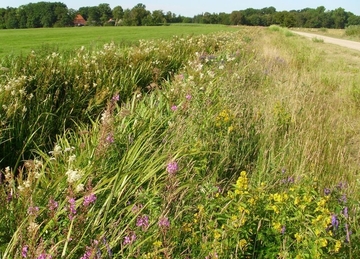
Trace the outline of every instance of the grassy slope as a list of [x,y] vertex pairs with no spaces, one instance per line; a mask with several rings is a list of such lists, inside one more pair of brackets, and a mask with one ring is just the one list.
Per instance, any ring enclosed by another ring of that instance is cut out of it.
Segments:
[[72,50],[82,46],[89,47],[98,47],[113,40],[117,44],[131,44],[141,39],[165,39],[170,38],[174,35],[206,34],[218,31],[232,31],[237,29],[219,25],[209,26],[203,25],[181,26],[177,26],[137,27],[89,27],[53,28],[31,29],[9,30],[0,30],[0,57],[11,54],[17,55],[21,53],[26,54],[33,50],[37,50],[41,48],[57,48],[61,50]]

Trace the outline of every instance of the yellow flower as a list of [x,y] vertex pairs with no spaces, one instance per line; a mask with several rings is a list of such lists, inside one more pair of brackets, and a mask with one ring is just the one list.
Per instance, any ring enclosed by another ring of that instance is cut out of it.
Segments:
[[282,225],[278,222],[272,224],[274,230],[277,230],[275,231],[280,232],[282,228]]
[[297,242],[300,242],[302,240],[302,236],[298,233],[297,232],[294,236]]
[[214,238],[215,240],[220,239],[221,235],[221,232],[219,230],[215,230],[214,233]]
[[336,253],[339,252],[339,251],[341,247],[341,241],[337,240],[335,244],[334,250]]
[[246,247],[247,243],[248,242],[244,239],[241,239],[238,244],[241,250],[242,250]]
[[156,241],[153,243],[154,247],[159,248],[162,246],[162,242],[160,241]]
[[317,240],[316,243],[317,243],[321,246],[319,247],[326,247],[328,242],[325,238],[321,238]]
[[276,205],[272,205],[271,208],[277,215],[279,213],[279,209]]

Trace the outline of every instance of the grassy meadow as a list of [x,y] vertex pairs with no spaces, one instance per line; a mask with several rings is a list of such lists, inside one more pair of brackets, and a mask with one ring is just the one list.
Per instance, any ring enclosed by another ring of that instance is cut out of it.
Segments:
[[170,39],[174,35],[195,35],[212,33],[218,31],[233,31],[237,29],[231,27],[219,25],[178,25],[174,24],[169,26],[159,26],[153,27],[149,26],[133,27],[135,26],[127,27],[88,27],[52,28],[30,29],[4,30],[0,30],[0,58],[5,56],[12,55],[16,56],[20,54],[26,55],[32,51],[56,50],[59,51],[71,51],[82,46],[89,48],[96,48],[100,47],[104,44],[112,41],[117,45],[132,45],[137,43],[139,39],[149,40],[150,39]]
[[[3,58],[0,64],[0,171],[0,258],[207,258],[360,258],[359,195],[360,91],[359,52],[307,40],[279,27],[262,28],[242,27],[205,34],[184,32],[192,26],[180,27],[181,35],[142,40],[134,44],[120,46],[104,33],[103,38],[110,40],[99,47],[74,45],[74,51],[49,51],[44,49],[24,55]],[[151,28],[131,28],[146,31],[149,36]],[[72,28],[78,31],[100,28]]]

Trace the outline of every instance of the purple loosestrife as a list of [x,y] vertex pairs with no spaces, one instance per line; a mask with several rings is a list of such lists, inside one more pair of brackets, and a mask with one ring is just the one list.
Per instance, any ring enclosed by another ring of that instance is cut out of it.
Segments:
[[48,206],[49,210],[53,212],[58,208],[58,202],[57,202],[53,199],[51,198],[49,201]]
[[86,207],[95,202],[96,201],[96,197],[95,194],[92,193],[84,197],[83,205]]
[[166,217],[162,217],[160,218],[158,223],[159,227],[163,228],[167,228],[170,227],[170,222],[168,218]]
[[71,197],[68,197],[68,201],[69,205],[68,207],[69,211],[69,219],[72,220],[73,220],[73,219],[77,212],[76,210],[75,199]]
[[22,247],[22,253],[21,253],[23,258],[27,258],[28,248],[28,246],[26,245]]
[[136,238],[136,234],[133,232],[130,233],[130,234],[124,237],[123,245],[128,245],[133,243],[134,241],[135,243]]
[[34,206],[30,206],[28,209],[28,214],[33,216],[37,214],[39,210],[39,207],[36,206],[32,207]]
[[178,170],[178,163],[176,161],[173,161],[169,162],[166,169],[169,174],[173,176],[174,175],[175,175]]
[[147,215],[143,215],[143,216],[137,218],[136,226],[141,227],[143,227],[141,228],[145,231],[148,228],[149,224],[149,217]]

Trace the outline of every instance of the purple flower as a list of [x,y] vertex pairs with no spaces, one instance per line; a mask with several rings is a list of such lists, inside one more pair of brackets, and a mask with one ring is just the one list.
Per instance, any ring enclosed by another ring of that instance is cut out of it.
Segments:
[[328,196],[331,192],[332,191],[328,188],[325,188],[324,191],[325,196]]
[[70,197],[67,198],[69,198],[68,200],[69,204],[68,208],[70,212],[69,215],[69,219],[72,220],[73,220],[74,216],[74,214],[75,216],[77,211],[76,210],[75,199]]
[[166,217],[162,217],[160,218],[158,223],[159,227],[168,228],[170,225],[169,219]]
[[186,99],[189,100],[193,99],[192,98],[192,97],[189,93],[187,96],[186,94]]
[[22,256],[23,258],[27,258],[28,248],[28,246],[26,245],[22,247]]
[[136,239],[136,235],[133,231],[131,234],[130,232],[130,235],[125,236],[124,239],[123,244],[125,245],[132,244]]
[[144,228],[142,229],[145,230],[148,228],[149,224],[149,217],[146,215],[142,215],[144,216],[138,217],[136,224],[136,226]]
[[172,161],[170,162],[169,162],[166,169],[167,171],[170,175],[174,175],[178,170],[178,163],[176,161]]
[[[36,258],[39,259],[47,259],[48,258],[48,255],[46,253],[42,253]],[[52,257],[50,256],[49,256],[50,259]]]
[[28,209],[28,214],[31,215],[36,215],[38,213],[39,209],[40,208],[36,206],[32,207],[34,206],[30,206]]
[[336,215],[334,214],[332,214],[331,219],[331,223],[334,229],[337,229],[339,225],[339,222]]
[[348,218],[348,207],[345,207],[343,210],[343,214],[345,218]]
[[343,203],[346,203],[347,202],[347,198],[346,194],[344,194],[340,197],[339,201]]
[[108,134],[106,138],[106,141],[109,143],[114,143],[115,139],[114,141],[114,138],[112,134]]
[[286,228],[284,224],[281,229],[281,234],[284,235],[286,230]]
[[172,111],[175,111],[179,108],[175,105],[173,105],[171,108]]
[[112,99],[114,101],[119,101],[119,94],[117,94],[113,96]]
[[83,205],[86,206],[88,206],[96,201],[96,198],[95,194],[92,193],[84,197]]
[[86,250],[82,257],[79,258],[82,259],[89,259],[93,257],[91,257],[92,255],[92,251],[91,247],[86,247]]
[[53,199],[51,198],[49,201],[48,206],[50,211],[55,211],[58,207],[58,202],[57,202]]

